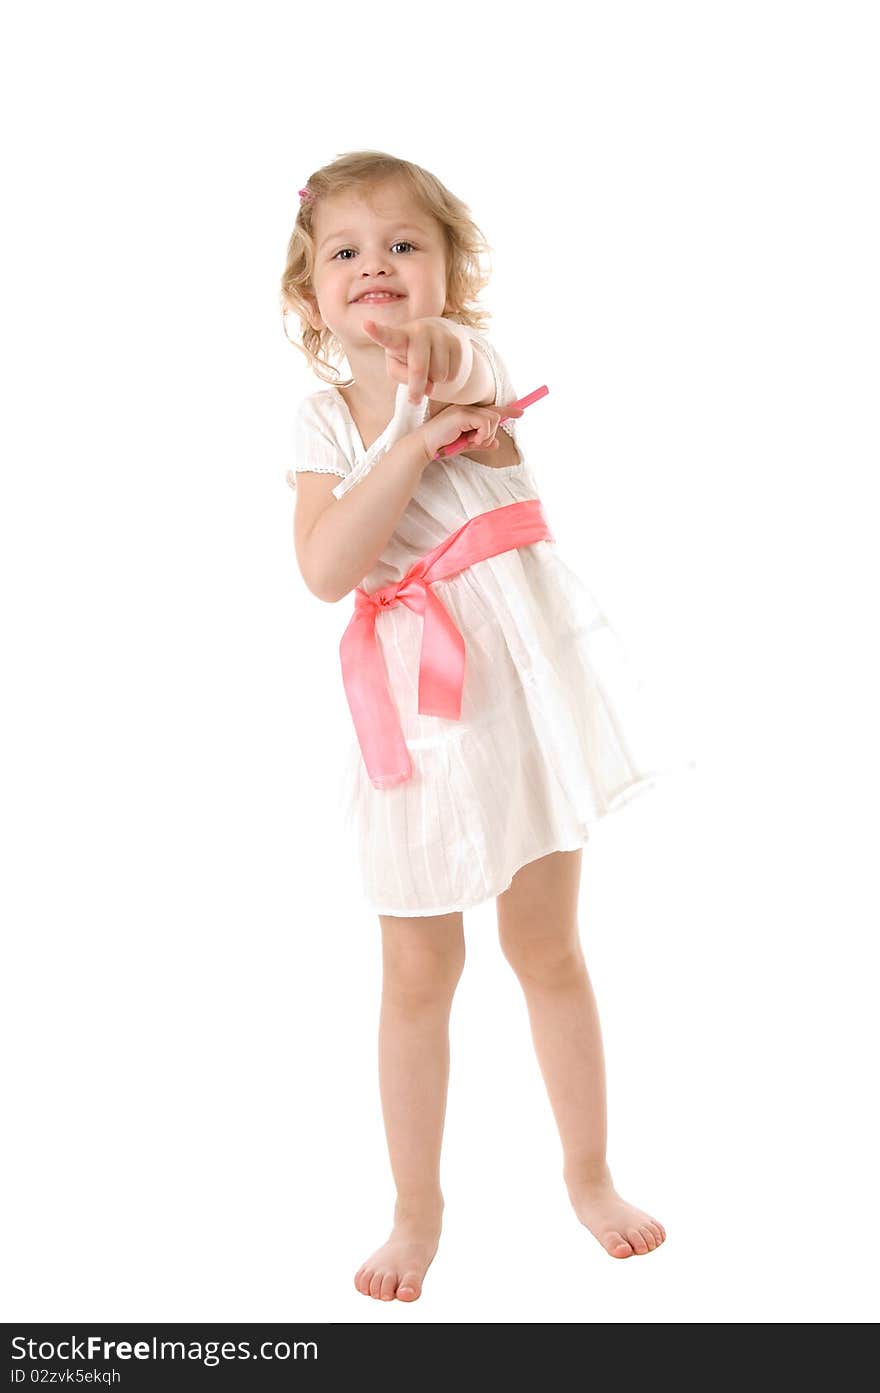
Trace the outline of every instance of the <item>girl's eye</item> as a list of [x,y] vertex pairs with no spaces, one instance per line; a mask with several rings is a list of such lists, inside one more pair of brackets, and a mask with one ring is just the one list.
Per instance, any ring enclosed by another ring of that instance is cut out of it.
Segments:
[[[404,240],[393,243],[392,246],[405,245],[415,250],[414,243]],[[346,251],[351,251],[354,249],[348,248],[343,248],[336,252],[331,259],[337,259],[339,255]]]

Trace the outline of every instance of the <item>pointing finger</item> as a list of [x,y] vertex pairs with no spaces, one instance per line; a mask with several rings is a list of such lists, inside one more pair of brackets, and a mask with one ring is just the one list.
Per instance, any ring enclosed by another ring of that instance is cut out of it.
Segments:
[[371,319],[364,319],[361,324],[365,331],[378,340],[386,347],[402,347],[408,342],[408,335],[398,326],[386,325]]

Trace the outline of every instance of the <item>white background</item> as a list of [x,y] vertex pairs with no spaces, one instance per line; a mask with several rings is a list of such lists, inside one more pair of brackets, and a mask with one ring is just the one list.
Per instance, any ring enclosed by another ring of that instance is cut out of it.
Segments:
[[[2,1319],[425,1322],[844,1322],[876,1319],[877,618],[876,518],[878,335],[877,54],[871,4],[704,3],[402,7],[178,4],[42,6],[8,22],[1,88],[7,139],[3,273],[6,411],[2,517],[4,1098]],[[561,1155],[517,983],[499,952],[492,902],[466,914],[468,961],[452,1015],[452,1072],[444,1153],[445,1233],[419,1302],[378,1303],[355,1292],[352,1274],[389,1230],[393,1200],[375,1075],[381,939],[333,805],[346,711],[336,649],[351,606],[319,603],[301,583],[292,546],[292,410],[318,384],[281,333],[277,290],[300,187],[313,169],[355,148],[383,149],[429,167],[466,202],[492,246],[491,332],[521,394],[544,382],[551,394],[523,418],[523,439],[562,553],[599,598],[633,654],[677,690],[699,773],[601,822],[584,853],[579,922],[603,1018],[609,1077],[610,1163],[620,1191],[664,1221],[669,1240],[657,1254],[616,1262],[575,1221],[560,1176]]]

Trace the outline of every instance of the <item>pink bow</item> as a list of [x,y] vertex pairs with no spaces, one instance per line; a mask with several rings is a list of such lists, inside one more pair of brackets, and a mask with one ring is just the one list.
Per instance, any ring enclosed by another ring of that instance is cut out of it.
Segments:
[[423,618],[418,687],[418,712],[460,720],[466,655],[463,637],[431,587],[433,581],[449,578],[479,560],[541,540],[554,541],[539,499],[530,499],[493,509],[470,519],[426,555],[418,559],[401,580],[369,594],[360,587],[355,588],[355,611],[340,641],[343,680],[358,739],[371,782],[378,788],[390,788],[412,777],[412,763],[388,686],[387,675],[374,629],[379,612],[402,602]]

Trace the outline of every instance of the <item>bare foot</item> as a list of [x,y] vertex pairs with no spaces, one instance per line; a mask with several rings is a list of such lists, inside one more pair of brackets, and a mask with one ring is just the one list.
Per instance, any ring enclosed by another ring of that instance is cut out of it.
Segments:
[[375,1299],[413,1301],[421,1294],[423,1278],[438,1248],[441,1226],[440,1217],[427,1215],[396,1218],[392,1232],[388,1240],[365,1261],[355,1274],[354,1283],[358,1291]]
[[567,1188],[577,1216],[612,1257],[623,1259],[636,1255],[643,1255],[657,1248],[665,1241],[666,1233],[663,1225],[648,1214],[623,1200],[614,1189],[607,1167],[604,1176],[587,1179],[567,1179]]

